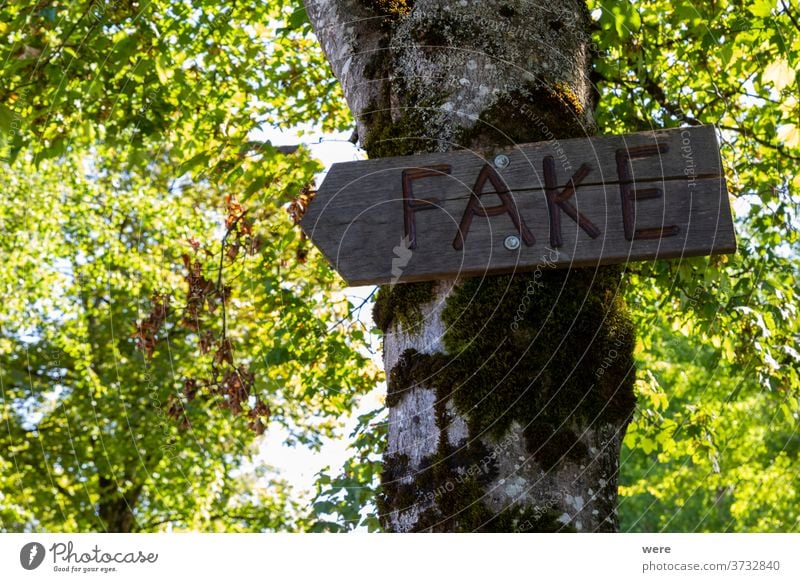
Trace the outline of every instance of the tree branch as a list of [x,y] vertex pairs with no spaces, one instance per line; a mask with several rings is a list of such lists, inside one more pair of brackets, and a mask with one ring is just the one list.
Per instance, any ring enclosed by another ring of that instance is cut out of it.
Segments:
[[800,156],[797,156],[787,153],[785,146],[775,143],[769,141],[756,135],[754,132],[749,131],[745,128],[723,125],[717,125],[721,129],[735,132],[740,134],[746,138],[752,139],[761,145],[777,151],[782,156],[795,161],[800,161]]
[[791,11],[789,6],[783,1],[785,0],[780,0],[780,3],[784,11],[796,29],[800,32],[800,24]]

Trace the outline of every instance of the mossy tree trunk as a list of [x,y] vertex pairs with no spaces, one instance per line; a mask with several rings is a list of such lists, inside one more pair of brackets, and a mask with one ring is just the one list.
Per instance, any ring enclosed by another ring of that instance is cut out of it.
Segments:
[[[634,406],[633,332],[620,297],[622,277],[618,268],[556,270],[446,282],[398,285],[381,289],[374,314],[385,333],[384,354],[389,390],[390,423],[380,508],[385,529],[395,531],[616,531],[617,474],[621,441]],[[582,1],[458,0],[307,0],[307,12],[356,119],[359,138],[371,158],[469,148],[491,159],[496,148],[521,143],[587,136],[594,133],[588,10]],[[558,183],[565,184],[582,161],[561,159]]]

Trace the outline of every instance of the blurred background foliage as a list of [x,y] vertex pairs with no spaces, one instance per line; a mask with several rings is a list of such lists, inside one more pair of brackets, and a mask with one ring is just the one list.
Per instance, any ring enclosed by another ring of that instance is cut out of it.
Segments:
[[251,531],[307,529],[312,520],[301,496],[257,455],[264,431],[279,432],[287,443],[318,449],[325,438],[341,434],[342,420],[377,382],[380,374],[364,349],[364,336],[339,324],[352,308],[335,276],[299,233],[288,210],[321,168],[306,148],[279,148],[253,138],[254,129],[279,122],[288,127],[312,121],[328,131],[349,126],[348,117],[320,54],[292,10],[274,4],[230,5],[214,2],[0,2],[0,158],[1,302],[0,309],[0,528],[7,531],[152,531],[156,530]]
[[595,68],[601,96],[598,117],[604,133],[711,123],[719,128],[726,175],[735,210],[739,250],[732,256],[631,265],[627,294],[639,337],[637,346],[639,409],[627,436],[623,456],[620,516],[625,531],[798,531],[800,527],[799,447],[800,331],[798,324],[798,244],[800,176],[800,111],[798,81],[800,66],[800,6],[789,1],[695,2],[591,2],[596,23],[594,38],[599,52]]
[[[307,148],[279,148],[257,138],[259,127],[350,131],[353,122],[298,2],[240,3],[117,0],[0,2],[0,290],[0,529],[7,531],[270,531],[378,529],[373,502],[386,426],[382,408],[359,416],[352,434],[342,434],[343,422],[383,377],[368,352],[375,336],[357,322],[341,281],[293,225],[292,214],[302,210],[304,189],[321,169]],[[798,531],[798,468],[799,462],[798,212],[800,8],[787,0],[734,2],[591,0],[600,132],[617,133],[704,123],[718,126],[740,244],[736,256],[631,264],[625,294],[637,325],[638,408],[623,449],[620,515],[623,531]],[[257,457],[264,431],[285,434],[286,444],[319,448],[326,437],[349,438],[353,458],[319,473],[310,509],[307,498]]]

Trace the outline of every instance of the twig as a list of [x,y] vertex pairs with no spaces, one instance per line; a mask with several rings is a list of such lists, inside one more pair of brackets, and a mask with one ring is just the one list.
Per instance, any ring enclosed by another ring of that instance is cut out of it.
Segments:
[[796,29],[800,32],[800,25],[790,10],[790,7],[783,1],[785,0],[780,0],[780,3],[784,10],[784,11],[789,18]]
[[346,315],[330,328],[327,331],[327,333],[331,333],[334,329],[343,323],[354,313],[359,310],[363,308],[366,304],[374,295],[377,291],[377,286],[361,303],[359,306],[354,308]]
[[788,153],[785,151],[786,149],[784,145],[774,143],[759,137],[754,132],[750,132],[745,128],[736,127],[732,126],[720,125],[718,127],[725,130],[732,131],[742,134],[746,138],[750,138],[762,145],[777,151],[781,155],[796,161],[800,161],[800,156],[796,156]]

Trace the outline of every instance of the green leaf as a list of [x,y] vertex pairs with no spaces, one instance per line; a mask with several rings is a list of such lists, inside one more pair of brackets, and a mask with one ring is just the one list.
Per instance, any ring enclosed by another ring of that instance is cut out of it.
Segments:
[[14,116],[13,112],[1,104],[0,105],[0,130],[4,132],[10,132]]
[[172,71],[166,58],[164,55],[159,55],[155,60],[154,64],[157,75],[160,82],[164,85],[168,85],[172,76]]
[[760,17],[766,17],[770,15],[771,11],[775,4],[769,0],[754,0],[751,4],[746,7],[748,11],[755,16]]

